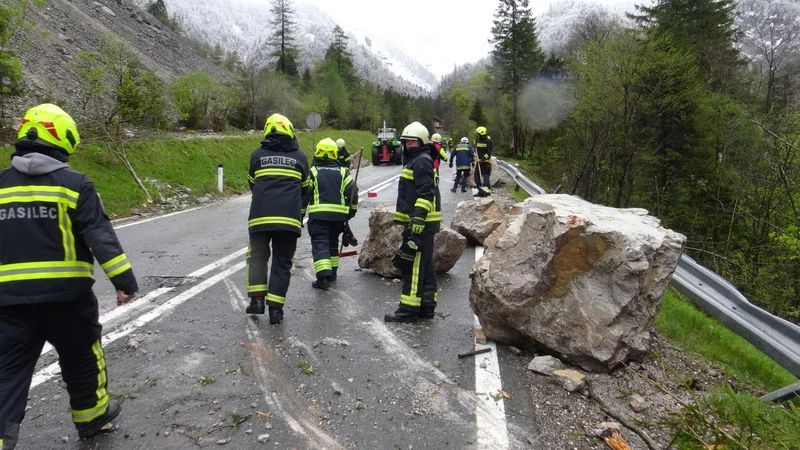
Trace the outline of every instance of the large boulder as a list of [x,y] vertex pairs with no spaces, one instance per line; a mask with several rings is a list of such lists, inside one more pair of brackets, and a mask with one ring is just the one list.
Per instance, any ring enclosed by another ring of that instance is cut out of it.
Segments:
[[641,359],[649,350],[651,325],[659,310],[662,297],[681,255],[686,237],[660,226],[659,220],[638,209],[621,210],[592,204],[576,197],[565,195],[534,196],[512,208],[508,223],[493,236],[493,248],[473,265],[470,302],[488,338],[508,344],[542,346],[587,370],[610,371],[628,359]]
[[484,241],[490,235],[499,227],[504,227],[506,222],[506,214],[508,209],[506,205],[490,197],[485,197],[472,200],[463,201],[458,204],[453,218],[451,224],[451,228],[466,237],[471,243],[483,245]]
[[[402,242],[403,225],[393,224],[395,205],[386,204],[376,207],[369,218],[369,231],[362,245],[359,255],[359,266],[366,269],[371,269],[380,275],[391,278],[400,277],[400,272],[392,263],[392,258]],[[436,236],[434,242],[434,260],[437,274],[444,273],[452,269],[463,254],[466,247],[466,239],[443,224],[440,231]]]

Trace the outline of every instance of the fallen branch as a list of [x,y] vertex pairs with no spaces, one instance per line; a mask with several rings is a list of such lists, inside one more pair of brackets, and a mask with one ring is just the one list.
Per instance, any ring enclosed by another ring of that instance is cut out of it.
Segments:
[[598,397],[593,392],[591,380],[587,379],[586,382],[589,398],[595,401],[598,405],[601,411],[616,420],[621,424],[639,436],[643,440],[650,450],[657,450],[657,447],[654,441],[642,430],[632,424],[621,415],[612,410]]
[[492,351],[492,349],[490,348],[485,348],[481,349],[472,351],[462,354],[458,354],[459,359],[467,357],[475,356],[483,353],[487,353]]

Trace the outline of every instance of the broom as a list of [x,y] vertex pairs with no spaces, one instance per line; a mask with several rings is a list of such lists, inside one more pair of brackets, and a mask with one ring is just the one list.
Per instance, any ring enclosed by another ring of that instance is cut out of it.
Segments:
[[[359,175],[363,152],[363,147],[362,147],[358,157],[356,173],[355,178],[353,184],[354,189],[351,190],[350,206],[353,203],[357,189],[358,184],[357,183]],[[343,252],[344,244],[344,235],[341,243],[339,251],[339,257],[357,256],[358,252],[356,249],[350,250],[347,252]],[[377,197],[377,193],[369,192],[368,190],[368,197]],[[349,225],[347,221],[345,223],[345,228],[349,229]],[[357,240],[356,242],[354,238],[355,244],[357,246]],[[352,234],[349,235],[352,237]]]

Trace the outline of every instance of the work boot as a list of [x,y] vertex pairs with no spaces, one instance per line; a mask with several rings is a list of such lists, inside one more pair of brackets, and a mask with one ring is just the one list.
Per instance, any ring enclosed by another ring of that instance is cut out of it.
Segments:
[[466,187],[462,187],[461,192],[463,193],[467,192],[467,191]]
[[412,323],[416,322],[418,318],[418,314],[416,311],[412,311],[402,306],[401,306],[393,313],[385,315],[385,322],[391,322]]
[[250,304],[246,309],[247,314],[265,314],[265,299],[262,295],[257,297],[252,297]]
[[332,270],[332,274],[330,278],[330,282],[332,282],[336,281],[338,277],[337,274],[337,269],[335,268],[333,269]]
[[269,312],[269,320],[270,324],[281,324],[283,317],[283,307],[277,307],[270,305],[268,310]]
[[315,280],[317,281],[312,282],[312,287],[318,289],[324,290],[328,290],[330,286],[330,281],[331,281],[330,277],[322,277]]
[[432,319],[435,317],[435,313],[434,308],[421,308],[418,316],[419,316],[420,319]]
[[76,423],[75,426],[78,432],[80,438],[89,438],[101,432],[103,427],[113,421],[118,416],[121,411],[121,405],[117,400],[109,399],[107,404],[107,408],[104,414],[87,423]]
[[450,190],[450,191],[454,193],[457,191],[457,188],[455,187]]

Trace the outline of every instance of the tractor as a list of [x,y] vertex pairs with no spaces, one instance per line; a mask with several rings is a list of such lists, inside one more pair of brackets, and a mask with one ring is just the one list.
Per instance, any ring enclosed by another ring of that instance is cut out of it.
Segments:
[[399,164],[403,164],[402,149],[401,141],[396,140],[396,128],[386,128],[385,123],[383,128],[378,129],[377,141],[373,142],[372,151],[372,160],[374,167],[384,163]]

